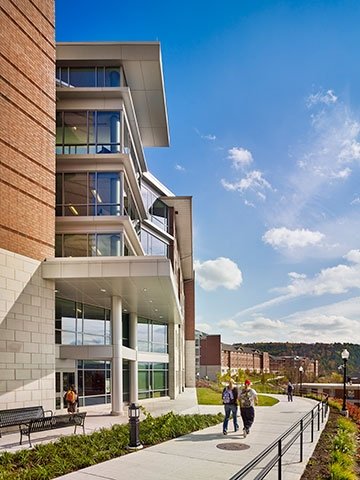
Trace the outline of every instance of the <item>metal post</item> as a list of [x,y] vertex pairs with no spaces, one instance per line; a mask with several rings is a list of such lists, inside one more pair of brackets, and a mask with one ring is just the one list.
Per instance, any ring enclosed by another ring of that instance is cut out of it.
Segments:
[[300,422],[300,462],[304,461],[303,460],[303,419],[301,419]]
[[278,442],[278,480],[282,480],[282,445],[281,438]]
[[311,442],[313,442],[314,438],[314,410],[312,410],[311,413]]
[[343,370],[343,402],[342,411],[345,412],[347,411],[346,404],[346,373],[347,359],[345,358],[342,360],[344,361]]
[[319,403],[317,407],[318,409],[317,413],[318,419],[318,432],[320,429],[320,405]]

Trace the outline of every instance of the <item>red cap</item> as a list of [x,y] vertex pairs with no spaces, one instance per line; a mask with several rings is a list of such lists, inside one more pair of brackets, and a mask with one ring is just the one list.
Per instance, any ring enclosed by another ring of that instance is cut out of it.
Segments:
[[246,385],[250,385],[251,383],[251,381],[247,379],[246,379],[244,383]]

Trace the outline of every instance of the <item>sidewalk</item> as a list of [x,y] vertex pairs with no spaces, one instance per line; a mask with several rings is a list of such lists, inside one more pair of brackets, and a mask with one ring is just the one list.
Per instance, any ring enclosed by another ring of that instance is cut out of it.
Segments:
[[[60,477],[65,480],[93,480],[97,479],[108,480],[132,479],[151,480],[184,480],[188,479],[205,480],[211,479],[227,480],[310,410],[316,403],[310,399],[295,397],[293,402],[288,402],[284,395],[271,395],[279,399],[279,403],[271,407],[256,407],[256,415],[251,434],[244,438],[241,430],[236,433],[231,431],[232,423],[229,423],[229,433],[226,437],[222,433],[222,424],[212,427],[151,447]],[[212,413],[223,412],[222,406],[200,406],[196,404],[195,389],[186,389],[180,399],[174,400],[147,401],[142,404],[154,417],[170,410],[179,413]],[[289,450],[283,459],[283,480],[299,480],[314,449],[320,433],[315,427],[314,443],[310,443],[310,432],[306,431],[304,438],[304,462],[299,464],[299,448],[298,443]],[[86,433],[117,423],[127,423],[127,417],[113,417],[103,408],[92,409],[88,414],[86,421]],[[15,451],[10,446],[8,441],[13,435],[17,446],[19,439],[19,434],[10,434],[0,439],[0,451]],[[49,441],[49,438],[43,438],[46,433],[52,434],[57,433],[70,434],[72,429],[64,429],[64,431],[43,432],[36,434],[41,436],[40,440],[34,435],[33,443]],[[267,476],[267,480],[277,479],[277,467]],[[222,449],[226,447],[242,448],[236,450]],[[248,479],[255,477],[249,474]]]

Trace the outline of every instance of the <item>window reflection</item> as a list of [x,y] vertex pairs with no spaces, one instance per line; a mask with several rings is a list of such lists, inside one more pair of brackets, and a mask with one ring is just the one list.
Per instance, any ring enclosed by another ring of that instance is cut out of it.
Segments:
[[56,298],[56,318],[55,322],[56,340],[56,344],[87,345],[107,345],[111,343],[110,322],[110,310],[99,307],[87,305],[63,299]]
[[56,117],[56,135],[57,154],[114,153],[120,152],[121,138],[121,130],[120,126],[121,118],[121,111],[58,111]]
[[162,324],[140,317],[138,319],[137,331],[138,341],[138,350],[141,351],[163,353],[168,353],[168,328],[166,324]]
[[107,234],[103,234],[59,234],[56,238],[56,256],[65,257],[82,257],[105,256],[123,256],[123,235],[119,233],[111,233]]
[[120,67],[97,67],[56,67],[56,82],[57,86],[62,87],[119,87],[121,84]]

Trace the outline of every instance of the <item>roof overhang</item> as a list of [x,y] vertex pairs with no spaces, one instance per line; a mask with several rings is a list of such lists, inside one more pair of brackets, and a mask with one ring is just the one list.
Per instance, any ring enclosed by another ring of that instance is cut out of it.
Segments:
[[144,146],[155,147],[169,146],[169,131],[166,104],[161,53],[159,42],[59,42],[56,46],[57,60],[58,64],[75,65],[100,65],[123,65],[127,83],[130,88],[142,140]]
[[176,236],[180,253],[180,257],[182,269],[184,280],[193,279],[194,275],[193,266],[193,245],[192,240],[193,236],[192,231],[192,196],[181,196],[167,197],[163,197],[160,197],[163,202],[170,207],[174,208],[176,231]]
[[97,257],[75,258],[48,258],[42,264],[42,278],[55,280],[56,296],[85,303],[111,308],[111,300],[113,296],[119,296],[122,300],[123,311],[132,312],[149,319],[165,323],[182,323],[183,317],[177,294],[177,288],[170,261],[164,257],[141,257]]

